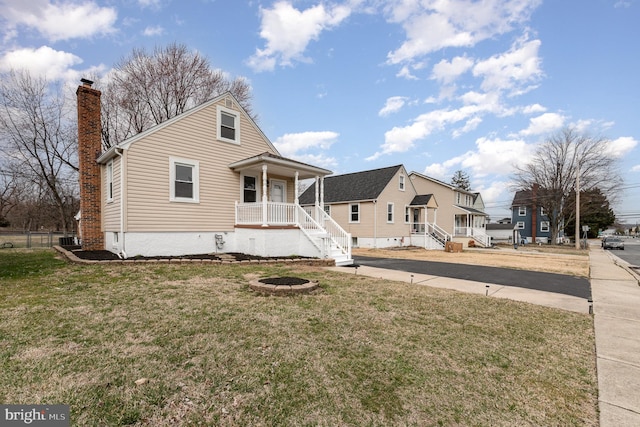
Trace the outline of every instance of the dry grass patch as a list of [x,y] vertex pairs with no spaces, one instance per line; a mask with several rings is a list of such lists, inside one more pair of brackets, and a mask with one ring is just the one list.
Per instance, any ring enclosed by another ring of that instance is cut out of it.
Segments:
[[[310,267],[206,265],[55,265],[56,271],[34,279],[28,274],[1,282],[0,291],[0,401],[16,403],[63,403],[71,405],[73,425],[226,425],[231,426],[316,425],[346,426],[433,425],[557,425],[596,426],[598,421],[593,328],[590,316],[515,302],[381,280]],[[321,290],[312,295],[274,297],[257,295],[248,288],[248,277],[300,276],[320,282]],[[146,377],[144,385],[134,383]]]
[[413,259],[442,262],[489,266],[555,273],[584,277],[589,277],[589,262],[588,251],[582,251],[574,250],[564,247],[553,246],[549,247],[532,245],[530,249],[521,249],[517,251],[500,249],[477,249],[454,253],[446,252],[442,250],[426,250],[422,248],[414,247],[379,249],[372,249],[356,248],[352,250],[354,255],[390,258]]

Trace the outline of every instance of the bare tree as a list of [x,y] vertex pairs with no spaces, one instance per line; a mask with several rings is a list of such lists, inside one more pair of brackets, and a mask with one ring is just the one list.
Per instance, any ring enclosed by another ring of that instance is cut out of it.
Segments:
[[125,139],[178,115],[226,91],[231,91],[243,107],[251,115],[251,87],[245,79],[239,78],[229,82],[222,70],[212,69],[209,60],[197,52],[191,51],[184,45],[175,43],[164,47],[157,47],[151,54],[143,49],[136,49],[116,65],[105,87],[97,86],[103,91],[102,102],[103,141],[105,148],[118,144]]
[[536,204],[543,207],[550,220],[551,243],[556,241],[562,224],[575,220],[575,203],[569,203],[569,198],[576,191],[576,178],[579,177],[579,187],[581,191],[588,191],[597,188],[605,194],[611,203],[615,199],[616,191],[622,184],[622,179],[618,172],[618,160],[607,151],[610,140],[602,137],[592,137],[578,132],[572,128],[565,128],[550,137],[542,143],[524,166],[518,167],[514,176],[514,185],[518,191],[533,188],[534,184],[539,184],[539,189]]
[[22,180],[29,181],[37,187],[41,187],[52,200],[63,232],[67,232],[70,222],[68,215],[69,194],[77,184],[77,133],[74,126],[75,122],[69,120],[69,110],[60,89],[43,78],[33,78],[27,71],[11,71],[0,80],[0,150],[14,164],[15,172]]

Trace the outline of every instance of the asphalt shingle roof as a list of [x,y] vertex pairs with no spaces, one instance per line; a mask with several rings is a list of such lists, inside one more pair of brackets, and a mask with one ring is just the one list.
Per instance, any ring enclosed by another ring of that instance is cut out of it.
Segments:
[[[331,176],[324,178],[324,203],[335,203],[352,201],[371,200],[377,199],[378,197],[398,171],[403,165],[398,165],[389,167],[378,169],[341,175]],[[299,198],[299,203],[303,205],[313,204],[315,201],[315,181]]]

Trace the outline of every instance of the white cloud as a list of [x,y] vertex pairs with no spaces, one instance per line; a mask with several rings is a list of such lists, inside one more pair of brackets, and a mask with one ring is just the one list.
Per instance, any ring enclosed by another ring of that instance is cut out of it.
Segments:
[[620,137],[616,139],[609,141],[605,150],[606,153],[616,158],[621,158],[630,152],[638,145],[638,141],[632,137]]
[[59,51],[53,49],[47,46],[43,46],[37,49],[24,48],[15,50],[7,53],[0,58],[0,70],[5,71],[12,69],[21,69],[28,70],[32,76],[45,76],[49,79],[55,80],[66,77],[70,68],[75,65],[82,63],[82,59],[77,56],[67,52]]
[[519,132],[520,135],[525,136],[538,135],[550,133],[559,129],[564,125],[566,119],[563,115],[555,113],[545,113],[541,115],[530,119],[530,123],[527,129],[525,129]]
[[145,36],[149,37],[162,35],[164,32],[164,28],[160,26],[149,26],[144,29],[143,34]]
[[510,92],[511,95],[518,95],[526,92],[535,87],[534,83],[542,77],[542,71],[540,67],[540,59],[538,55],[539,48],[542,43],[538,40],[530,41],[519,41],[508,51],[477,63],[473,68],[473,72],[474,76],[482,78],[481,88],[486,91],[491,91]]
[[283,156],[287,157],[298,158],[294,156],[301,156],[300,151],[307,151],[311,149],[317,149],[326,150],[330,148],[332,144],[336,142],[339,135],[337,132],[326,131],[310,132],[294,133],[289,133],[277,138],[274,142],[274,145]]
[[408,98],[400,96],[394,96],[387,99],[385,105],[378,113],[378,116],[385,117],[393,113],[397,112],[405,105]]
[[431,78],[438,81],[443,84],[449,84],[456,80],[460,76],[473,67],[474,61],[466,57],[459,57],[454,58],[450,61],[442,60],[433,67]]
[[525,114],[534,114],[546,112],[547,109],[543,106],[539,104],[535,104],[529,105],[524,107],[522,111]]
[[248,65],[256,71],[269,71],[274,69],[276,65],[285,66],[292,66],[294,61],[307,62],[304,53],[309,43],[313,40],[317,40],[322,32],[337,26],[350,15],[351,11],[349,7],[341,5],[336,5],[326,8],[322,3],[302,11],[293,7],[290,1],[278,1],[270,8],[260,8],[262,17],[260,36],[266,40],[266,48],[257,50],[247,61]]
[[632,173],[633,172],[640,172],[640,165],[636,165],[631,168]]
[[24,26],[34,29],[51,41],[66,40],[76,38],[87,38],[97,35],[105,35],[115,31],[114,26],[117,16],[116,9],[108,7],[100,7],[94,2],[77,3],[68,1],[52,2],[48,0],[6,0],[0,7],[0,14],[8,23],[6,31],[15,31],[16,26]]
[[391,2],[385,9],[390,22],[401,24],[405,31],[407,40],[396,50],[388,54],[388,63],[397,64],[449,47],[470,47],[483,40],[511,31],[515,25],[528,21],[533,11],[541,4],[541,0],[490,0],[479,2],[464,0],[452,0],[448,1],[432,0],[417,1],[413,0],[407,0],[399,2]]

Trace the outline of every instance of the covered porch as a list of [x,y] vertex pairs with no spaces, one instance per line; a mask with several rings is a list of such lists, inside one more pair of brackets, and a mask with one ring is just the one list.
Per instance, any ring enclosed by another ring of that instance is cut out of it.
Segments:
[[411,238],[412,244],[425,247],[427,249],[442,249],[447,241],[451,240],[451,235],[437,225],[437,215],[438,205],[434,195],[428,194],[426,195],[416,195],[407,208],[407,219],[410,223]]
[[235,209],[235,226],[241,226],[245,225],[267,227],[298,226],[300,222],[299,195],[300,181],[310,179],[315,179],[317,187],[315,205],[319,207],[323,207],[323,189],[324,177],[332,173],[331,171],[265,152],[259,155],[233,163],[229,165],[232,170],[240,174],[240,196]]
[[454,224],[454,237],[469,237],[485,248],[490,246],[490,238],[486,232],[486,221],[487,215],[483,212],[476,209],[465,206],[454,205],[454,206],[460,213],[455,213]]
[[[287,237],[281,233],[288,228],[293,233],[301,233],[301,238],[317,249],[317,256],[324,258],[335,258],[338,265],[351,263],[351,236],[334,221],[324,210],[324,177],[332,173],[331,171],[269,153],[262,154],[230,164],[232,170],[240,174],[240,200],[235,202],[235,230],[253,229],[253,237],[246,237],[255,243],[257,235],[264,246],[280,245],[285,247],[288,239],[297,239],[294,235]],[[303,209],[299,203],[300,182],[308,179],[314,179],[316,183],[315,203],[312,209]]]

